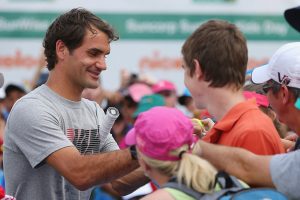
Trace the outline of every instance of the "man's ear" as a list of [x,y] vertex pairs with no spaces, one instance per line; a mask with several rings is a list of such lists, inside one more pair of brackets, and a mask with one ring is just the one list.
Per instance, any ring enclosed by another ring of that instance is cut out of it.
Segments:
[[289,91],[287,87],[288,86],[282,85],[280,89],[281,89],[282,93],[281,98],[282,96],[282,102],[284,105],[288,103],[290,102],[288,101],[292,101],[292,95]]
[[193,61],[195,69],[195,74],[197,79],[201,79],[203,76],[203,74],[200,64],[197,59],[193,59]]
[[68,49],[62,40],[57,40],[56,43],[56,53],[59,60],[64,60],[65,57],[67,52],[68,52]]

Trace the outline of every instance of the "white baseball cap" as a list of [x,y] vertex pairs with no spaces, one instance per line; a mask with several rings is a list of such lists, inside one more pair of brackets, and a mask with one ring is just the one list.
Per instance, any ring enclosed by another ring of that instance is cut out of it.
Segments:
[[260,67],[255,68],[252,73],[252,82],[258,84],[263,83],[271,79],[281,84],[285,81],[285,84],[290,87],[300,88],[300,42],[289,43],[284,45],[277,50],[274,55],[270,58],[269,63]]

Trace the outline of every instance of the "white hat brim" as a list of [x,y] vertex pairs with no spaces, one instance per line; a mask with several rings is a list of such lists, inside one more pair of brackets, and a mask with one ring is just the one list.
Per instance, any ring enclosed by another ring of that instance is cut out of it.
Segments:
[[271,79],[270,74],[270,70],[268,65],[263,65],[263,66],[255,68],[252,72],[251,78],[253,83],[258,84],[264,83],[265,82]]

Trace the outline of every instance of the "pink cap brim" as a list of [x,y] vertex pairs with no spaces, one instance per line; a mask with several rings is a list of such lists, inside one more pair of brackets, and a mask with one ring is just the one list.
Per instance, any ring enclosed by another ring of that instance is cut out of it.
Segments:
[[126,134],[125,139],[125,144],[128,146],[136,145],[136,136],[135,129],[133,128]]
[[176,93],[176,88],[174,84],[172,82],[168,81],[164,80],[166,81],[161,81],[157,83],[152,86],[152,90],[155,94],[156,93],[164,91],[175,91]]
[[129,93],[132,98],[135,102],[139,102],[143,96],[152,94],[153,93],[150,87],[144,84],[137,83],[132,85],[128,88],[129,92]]
[[153,87],[152,90],[155,94],[156,93],[163,91],[177,91],[175,90],[177,89],[172,86],[166,86],[162,87]]
[[255,68],[253,71],[251,76],[252,82],[256,84],[260,84],[265,82],[271,79],[270,74],[270,70],[268,65],[263,65],[263,66]]
[[267,107],[269,106],[269,102],[266,96],[261,94],[255,93],[257,92],[244,91],[244,93],[243,93],[245,98],[248,99],[255,98],[256,100],[257,105]]

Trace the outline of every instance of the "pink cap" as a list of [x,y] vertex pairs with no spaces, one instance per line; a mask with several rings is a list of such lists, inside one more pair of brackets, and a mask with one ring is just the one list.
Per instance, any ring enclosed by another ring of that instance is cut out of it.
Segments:
[[160,81],[152,86],[152,90],[155,94],[156,93],[167,90],[168,91],[176,91],[176,89],[175,85],[171,82],[166,80],[161,80],[163,81]]
[[128,90],[130,95],[135,102],[139,102],[142,97],[146,95],[149,95],[153,93],[151,89],[148,85],[140,83],[136,83],[132,85],[128,88]]
[[255,98],[256,100],[257,105],[260,106],[268,107],[269,106],[269,102],[266,96],[261,94],[255,93],[257,92],[244,91],[243,93],[245,98],[248,99]]
[[194,141],[193,134],[193,126],[191,120],[185,116],[182,112],[175,108],[163,107],[155,107],[140,114],[137,119],[135,123],[133,128],[128,132],[125,138],[125,143],[130,146],[131,145],[136,145],[139,150],[145,155],[151,158],[159,160],[179,160],[178,155],[172,155],[172,151],[186,144],[190,147]]

